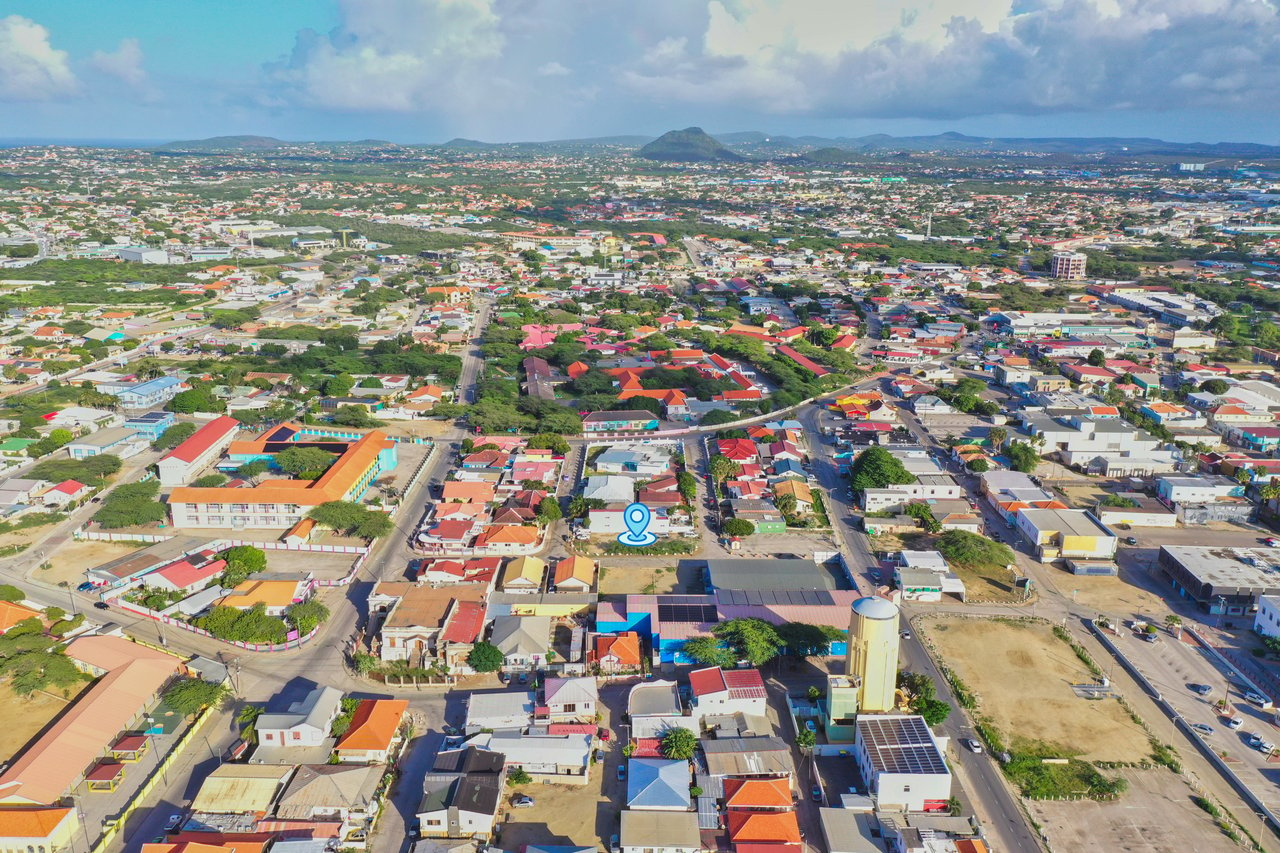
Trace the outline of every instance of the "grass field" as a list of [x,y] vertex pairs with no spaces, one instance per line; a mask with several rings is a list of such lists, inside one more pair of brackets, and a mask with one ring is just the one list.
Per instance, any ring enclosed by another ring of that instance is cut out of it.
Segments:
[[1067,644],[1055,637],[1049,624],[977,619],[939,619],[931,622],[928,632],[946,663],[978,698],[978,713],[989,720],[1013,750],[1076,757],[1086,761],[1140,761],[1150,757],[1149,737],[1116,699],[1090,701],[1077,698],[1069,685],[1092,681],[1092,676]]

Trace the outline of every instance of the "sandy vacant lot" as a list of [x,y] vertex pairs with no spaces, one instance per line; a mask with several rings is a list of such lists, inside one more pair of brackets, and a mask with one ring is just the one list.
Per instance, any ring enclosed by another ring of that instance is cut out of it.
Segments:
[[0,718],[6,722],[0,730],[0,762],[7,762],[19,752],[29,741],[71,703],[51,693],[37,692],[28,699],[14,694],[6,683],[0,686]]
[[[503,803],[499,813],[502,825],[501,841],[503,849],[521,850],[528,844],[553,845],[568,845],[598,847],[619,829],[619,804],[601,794],[601,781],[606,771],[616,774],[616,764],[605,767],[598,765],[591,768],[591,777],[587,785],[581,786],[541,784],[537,782],[505,790]],[[510,797],[518,793],[527,794],[535,799],[535,807],[514,809],[509,807]]]
[[1071,595],[1081,604],[1114,617],[1128,619],[1143,615],[1160,618],[1168,612],[1168,606],[1160,596],[1126,582],[1122,577],[1077,577],[1060,568],[1054,567],[1054,582],[1064,594]]
[[1092,681],[1092,677],[1067,645],[1053,636],[1050,625],[1037,622],[953,618],[934,620],[927,631],[945,660],[979,699],[979,708],[1013,744],[1042,742],[1086,760],[1134,761],[1149,757],[1148,737],[1116,700],[1084,700],[1076,697],[1069,684]]
[[1084,800],[1067,802],[1028,801],[1031,814],[1041,824],[1053,849],[1077,851],[1090,850],[1125,851],[1129,853],[1165,853],[1188,850],[1229,850],[1235,847],[1221,832],[1210,817],[1192,802],[1193,792],[1183,779],[1162,768],[1147,771],[1132,769],[1117,771],[1131,783],[1124,796],[1112,803]]
[[84,581],[84,572],[116,558],[147,546],[150,543],[114,542],[68,540],[44,559],[52,564],[50,569],[37,571],[40,580],[50,583],[65,583],[74,586]]
[[611,565],[608,557],[601,559],[602,579],[599,584],[599,593],[604,594],[652,594],[701,592],[703,588],[697,570],[690,566],[682,571],[674,565],[664,566],[638,566],[625,563]]

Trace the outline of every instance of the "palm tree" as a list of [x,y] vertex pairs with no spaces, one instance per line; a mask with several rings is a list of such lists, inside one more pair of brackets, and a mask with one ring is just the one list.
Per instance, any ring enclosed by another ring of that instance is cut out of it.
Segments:
[[1008,433],[1006,429],[1002,427],[997,426],[990,429],[988,433],[988,437],[993,448],[997,450],[1001,449],[1004,443],[1008,438]]
[[1259,491],[1260,495],[1264,501],[1271,502],[1280,499],[1280,484],[1274,481],[1262,487]]
[[264,711],[264,707],[260,705],[247,704],[241,708],[236,720],[241,726],[240,732],[242,740],[251,743],[257,743],[256,723]]
[[1182,621],[1178,615],[1174,614],[1170,614],[1166,616],[1164,621],[1167,629],[1177,638],[1180,638]]

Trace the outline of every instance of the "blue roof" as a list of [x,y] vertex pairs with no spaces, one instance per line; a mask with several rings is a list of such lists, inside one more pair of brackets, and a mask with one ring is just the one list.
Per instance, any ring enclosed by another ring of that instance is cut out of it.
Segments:
[[633,758],[629,760],[627,790],[627,808],[665,808],[686,810],[692,805],[689,792],[690,778],[690,769],[687,761],[648,758]]
[[163,376],[120,389],[114,393],[118,394],[143,394],[161,390],[180,384],[181,380],[175,377]]

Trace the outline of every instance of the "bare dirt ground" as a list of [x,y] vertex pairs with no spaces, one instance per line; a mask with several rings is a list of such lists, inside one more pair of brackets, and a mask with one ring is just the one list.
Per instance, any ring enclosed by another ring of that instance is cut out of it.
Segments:
[[1193,792],[1184,779],[1163,768],[1151,770],[1124,769],[1116,772],[1131,783],[1124,796],[1113,802],[1079,801],[1029,801],[1029,808],[1036,821],[1041,824],[1053,849],[1075,851],[1092,850],[1125,851],[1131,853],[1167,853],[1192,850],[1203,851],[1233,849],[1234,845],[1218,828],[1210,817],[1192,802]]
[[65,583],[74,586],[84,581],[84,571],[95,567],[121,556],[148,546],[149,543],[85,541],[68,540],[45,558],[51,565],[50,569],[36,570],[35,575],[41,580],[52,584]]
[[356,555],[329,553],[294,551],[267,550],[267,572],[313,572],[317,578],[333,579],[345,576],[350,570]]
[[[500,812],[502,827],[501,840],[503,849],[520,850],[531,844],[602,846],[602,840],[617,831],[620,810],[618,803],[602,794],[602,781],[607,770],[616,775],[616,768],[597,765],[591,768],[589,782],[582,786],[541,784],[537,782],[506,790]],[[510,809],[510,797],[515,793],[529,794],[536,801],[532,808]]]
[[23,529],[0,535],[0,548],[16,545],[28,545],[35,542],[47,534],[54,525],[40,525],[42,526]]
[[952,669],[979,698],[979,712],[988,717],[1003,734],[1014,742],[1045,743],[1088,761],[1136,761],[1149,757],[1148,737],[1116,699],[1092,700],[1077,699],[1069,684],[1090,682],[1093,678],[1067,645],[1053,636],[1049,624],[992,619],[943,618],[928,623],[927,634]]
[[[37,692],[29,698],[18,696],[6,685],[0,685],[0,718],[6,722],[0,730],[0,762],[7,762],[53,719],[69,705],[69,701],[51,693]],[[71,693],[71,699],[77,694]]]
[[455,428],[451,420],[424,419],[411,421],[387,421],[385,426],[380,428],[390,436],[408,436],[433,438],[446,433]]
[[1143,588],[1135,586],[1124,579],[1124,567],[1120,577],[1096,576],[1078,577],[1058,567],[1053,567],[1055,584],[1082,605],[1095,609],[1100,613],[1119,617],[1132,618],[1139,614],[1149,614],[1161,617],[1168,612],[1168,607],[1163,598]]
[[598,591],[602,594],[646,594],[685,593],[691,589],[701,592],[702,586],[696,570],[691,565],[679,570],[674,563],[668,565],[646,566],[630,565],[625,562],[612,563],[607,557],[600,560],[602,568]]

